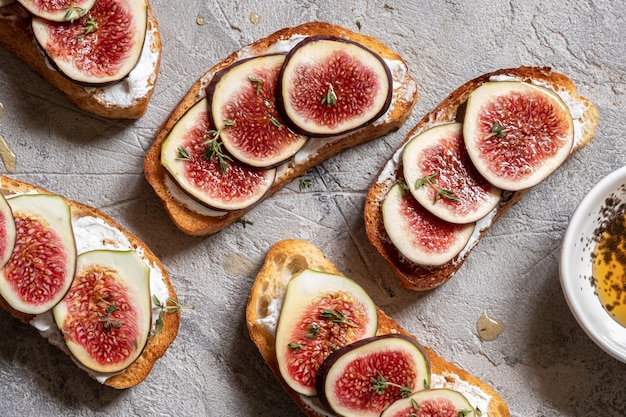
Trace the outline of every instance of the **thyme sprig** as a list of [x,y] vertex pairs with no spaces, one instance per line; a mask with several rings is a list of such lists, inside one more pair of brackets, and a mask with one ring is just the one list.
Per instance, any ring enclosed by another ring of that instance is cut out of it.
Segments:
[[255,86],[256,90],[256,95],[259,95],[262,85],[264,82],[264,80],[259,78],[253,77],[248,77],[248,80]]
[[86,14],[88,10],[84,8],[75,6],[69,6],[64,16],[64,20],[68,21],[72,23],[78,18],[82,17]]
[[307,338],[314,338],[319,334],[320,330],[320,328],[315,324],[311,324],[307,326],[307,330],[310,331],[304,335]]
[[306,188],[308,188],[311,186],[312,182],[313,181],[309,178],[301,178],[299,182],[299,188],[301,191]]
[[436,184],[436,179],[439,175],[439,171],[434,173],[417,179],[415,183],[415,189],[418,189],[422,187],[427,186],[431,187],[435,192],[432,203],[436,204],[440,198],[443,198],[452,201],[456,202],[460,201],[454,192],[446,189],[439,188]]
[[326,93],[322,99],[321,102],[322,105],[326,105],[327,107],[336,106],[337,102],[337,97],[332,84],[331,83],[327,83],[328,85],[328,89]]
[[122,323],[118,321],[112,320],[112,314],[121,309],[115,305],[115,301],[109,302],[113,295],[107,295],[99,298],[100,301],[107,303],[107,306],[105,310],[106,315],[100,318],[103,323],[103,327],[107,330],[111,330],[114,328],[118,328],[122,327]]
[[222,141],[219,139],[223,130],[229,127],[235,126],[235,122],[227,118],[224,122],[224,127],[218,130],[214,129],[205,132],[207,138],[203,143],[203,145],[207,146],[202,155],[205,160],[209,160],[216,158],[220,167],[220,170],[222,174],[226,172],[228,168],[228,162],[232,162],[234,160],[222,151]]
[[152,298],[155,306],[160,309],[152,334],[155,335],[161,332],[163,328],[164,324],[164,318],[165,314],[172,314],[176,313],[182,309],[189,309],[194,310],[196,306],[188,306],[182,305],[175,299],[171,297],[167,297],[166,301],[162,302],[155,294]]
[[509,127],[502,124],[498,121],[494,121],[491,128],[491,133],[484,139],[487,139],[491,137],[496,137],[501,138],[503,137],[505,132],[509,129]]
[[89,18],[85,24],[85,29],[83,34],[78,37],[81,38],[89,34],[94,32],[98,29],[98,25],[96,21],[91,17],[89,17]]
[[333,311],[334,310],[324,309],[320,314],[320,318],[328,319],[335,323],[339,324],[344,323],[352,327],[358,327],[357,325],[347,320],[345,316],[341,311],[337,310]]
[[191,160],[191,157],[189,151],[184,147],[181,146],[177,148],[178,157],[175,159],[184,160]]
[[372,384],[371,389],[375,391],[377,394],[382,395],[389,386],[393,386],[399,388],[401,394],[403,398],[407,398],[412,392],[411,388],[408,385],[404,386],[390,382],[384,377],[380,371],[377,371],[378,378],[371,377],[370,381]]
[[249,220],[244,217],[242,217],[237,220],[238,223],[241,223],[244,228],[248,225],[253,225],[254,223],[253,221]]

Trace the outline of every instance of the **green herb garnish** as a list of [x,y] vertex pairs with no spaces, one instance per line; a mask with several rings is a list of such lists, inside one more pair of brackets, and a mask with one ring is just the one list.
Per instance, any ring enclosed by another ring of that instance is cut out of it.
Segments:
[[299,350],[301,349],[301,345],[297,343],[293,343],[293,342],[288,344],[288,347],[295,350]]
[[382,395],[389,386],[394,386],[400,389],[400,392],[403,398],[407,398],[413,392],[409,386],[403,386],[387,381],[385,377],[383,376],[381,372],[378,372],[378,378],[371,377],[370,380],[372,384],[371,389],[375,391],[377,394]]
[[425,186],[428,186],[434,189],[435,193],[433,199],[433,204],[436,204],[440,197],[451,201],[458,202],[459,200],[455,193],[449,190],[439,188],[436,184],[436,179],[439,175],[439,171],[434,173],[417,179],[415,183],[415,190]]
[[184,160],[191,160],[190,154],[188,150],[182,146],[177,148],[178,157],[175,159]]
[[256,88],[256,95],[259,95],[260,93],[261,87],[264,81],[264,80],[254,77],[248,77],[248,79]]
[[242,224],[244,228],[248,225],[253,225],[254,223],[252,221],[248,220],[244,217],[242,217],[238,219],[237,222]]
[[275,117],[271,116],[270,118],[270,122],[275,126],[278,128],[282,128],[283,126]]
[[327,107],[334,106],[336,105],[337,101],[337,97],[335,93],[334,89],[331,83],[326,83],[328,84],[328,88],[327,92],[322,99],[321,102],[322,105],[327,105]]
[[73,6],[69,6],[64,16],[64,20],[66,20],[72,23],[78,18],[82,17],[86,14],[88,10],[84,8]]
[[314,338],[319,334],[320,330],[320,329],[317,325],[313,324],[311,324],[307,326],[307,330],[310,332],[303,335],[307,338]]
[[457,417],[466,417],[472,413],[472,410],[466,409],[462,409],[458,412]]
[[491,128],[491,133],[484,139],[487,139],[491,137],[496,137],[501,138],[503,137],[505,132],[509,129],[509,127],[501,124],[497,121],[494,121]]
[[151,334],[155,335],[161,332],[164,324],[163,319],[166,314],[172,314],[176,313],[182,309],[195,309],[195,306],[186,306],[182,305],[175,299],[171,297],[167,297],[165,303],[161,302],[156,295],[153,295],[152,299],[155,306],[160,309],[159,314],[155,323],[155,327]]
[[320,313],[320,317],[325,319],[329,319],[333,322],[339,324],[344,323],[352,327],[357,327],[357,325],[347,320],[345,316],[341,311],[337,310],[334,311],[326,309]]
[[357,29],[358,28],[360,31],[361,29],[361,23],[358,19],[356,22]]
[[228,127],[231,127],[235,125],[234,121],[227,118],[224,122],[224,128],[217,130],[213,129],[205,132],[205,135],[209,137],[203,142],[203,145],[207,146],[202,155],[205,160],[209,160],[216,158],[220,167],[220,170],[222,174],[226,172],[228,168],[228,161],[232,162],[233,160],[230,156],[225,154],[222,150],[222,143],[220,140],[221,132]]
[[99,318],[103,323],[103,327],[107,330],[111,330],[114,328],[118,328],[122,326],[122,323],[118,321],[112,320],[112,314],[121,309],[115,305],[115,301],[109,302],[108,300],[112,298],[112,295],[108,295],[106,296],[100,297],[99,301],[104,301],[107,305],[105,312],[106,316]]
[[301,178],[299,182],[299,189],[302,190],[311,186],[312,180],[307,178]]

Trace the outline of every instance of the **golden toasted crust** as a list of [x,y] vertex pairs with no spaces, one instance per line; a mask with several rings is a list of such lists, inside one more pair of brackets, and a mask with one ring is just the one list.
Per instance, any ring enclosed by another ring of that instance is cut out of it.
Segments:
[[[164,314],[162,331],[155,335],[150,337],[147,345],[139,358],[123,372],[107,379],[104,384],[118,389],[131,387],[143,381],[150,372],[155,362],[164,355],[166,351],[177,335],[180,321],[180,312],[172,314]],[[158,268],[161,273],[170,297],[177,299],[173,286],[165,269],[158,258],[152,253],[148,247],[133,234],[129,232],[107,215],[93,208],[77,202],[65,199],[70,204],[72,219],[88,216],[98,218],[107,224],[123,233],[129,240],[133,248],[141,250],[144,257],[149,261],[151,265]],[[5,195],[35,191],[39,193],[52,193],[42,188],[0,175],[0,192]],[[11,308],[5,300],[0,295],[0,307],[19,320],[27,325],[35,316],[22,313]]]
[[[307,268],[320,271],[340,274],[332,262],[326,258],[320,249],[308,242],[300,240],[283,240],[274,244],[267,253],[264,263],[257,275],[252,287],[247,304],[246,319],[249,334],[265,361],[274,373],[277,379],[293,400],[309,417],[321,417],[321,415],[304,403],[301,396],[288,386],[281,376],[278,366],[275,349],[275,336],[262,322],[272,315],[273,302],[282,297],[287,283],[293,275]],[[487,411],[489,417],[506,417],[510,415],[508,407],[501,397],[486,383],[442,358],[431,349],[424,347],[430,361],[431,372],[440,375],[454,375],[474,387],[478,388],[491,397]],[[397,333],[411,335],[377,306],[378,318],[378,335]]]
[[[405,288],[420,291],[432,289],[448,281],[462,265],[470,251],[465,251],[463,258],[458,256],[444,265],[437,267],[428,267],[416,264],[403,257],[391,242],[384,227],[381,206],[387,192],[395,183],[397,179],[402,177],[400,164],[393,165],[392,159],[399,160],[402,150],[408,141],[425,129],[439,124],[457,121],[457,111],[466,101],[471,92],[494,76],[513,77],[521,81],[539,83],[558,92],[566,92],[573,103],[579,105],[583,110],[580,120],[582,133],[581,138],[572,149],[571,154],[587,144],[594,136],[599,116],[597,108],[591,101],[577,94],[576,86],[569,78],[546,67],[521,67],[510,69],[504,69],[483,75],[467,82],[453,92],[431,112],[425,115],[417,125],[407,134],[405,139],[385,165],[381,169],[377,177],[368,190],[364,211],[364,219],[368,238],[398,277]],[[510,207],[521,199],[528,189],[510,193],[505,193],[492,222],[494,222]],[[481,231],[480,238],[486,233],[489,227]]]
[[73,82],[49,66],[34,37],[31,25],[31,16],[28,11],[17,2],[11,5],[0,8],[0,45],[15,55],[50,83],[63,92],[66,97],[78,107],[85,111],[105,118],[124,119],[135,119],[141,117],[146,111],[157,80],[161,57],[161,40],[157,21],[153,13],[151,5],[146,1],[148,17],[147,30],[154,33],[150,47],[153,52],[158,52],[158,59],[154,71],[149,80],[149,84],[153,88],[149,88],[144,96],[136,100],[129,106],[122,106],[109,103],[101,98],[102,88],[84,87]]
[[[144,163],[144,170],[146,178],[157,194],[175,225],[186,234],[200,236],[214,233],[229,225],[247,213],[250,209],[231,212],[221,217],[210,217],[201,215],[186,208],[170,195],[164,183],[167,174],[160,162],[162,144],[174,126],[190,107],[206,95],[204,89],[216,72],[229,66],[242,57],[257,56],[264,54],[271,47],[281,40],[287,40],[296,35],[335,35],[358,42],[388,60],[400,62],[406,67],[402,58],[375,38],[352,32],[339,26],[321,22],[311,22],[295,27],[282,29],[235,52],[214,66],[198,79],[174,109],[158,131],[152,146],[147,152]],[[409,116],[417,99],[417,89],[414,81],[407,71],[402,77],[402,82],[395,86],[390,110],[382,123],[374,123],[343,138],[325,145],[314,155],[302,162],[296,163],[292,160],[284,174],[278,177],[265,198],[269,197],[294,179],[304,174],[311,168],[347,148],[375,139],[399,128]]]

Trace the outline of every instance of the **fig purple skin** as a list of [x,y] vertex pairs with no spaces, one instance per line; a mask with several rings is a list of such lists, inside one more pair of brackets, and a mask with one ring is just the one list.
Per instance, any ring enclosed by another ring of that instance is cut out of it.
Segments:
[[[367,126],[384,115],[391,105],[393,90],[391,71],[383,59],[377,54],[359,43],[343,38],[332,36],[317,35],[306,38],[299,43],[288,53],[280,73],[277,88],[277,105],[282,116],[296,132],[312,137],[330,137],[349,133]],[[316,66],[305,64],[315,60]],[[316,56],[309,60],[311,54]]]

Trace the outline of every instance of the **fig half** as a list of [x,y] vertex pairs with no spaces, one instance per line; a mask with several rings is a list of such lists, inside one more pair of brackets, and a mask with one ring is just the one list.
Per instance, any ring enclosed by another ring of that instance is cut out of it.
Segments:
[[402,157],[404,178],[411,193],[420,204],[434,215],[446,221],[459,224],[475,222],[490,212],[499,203],[502,191],[489,183],[477,172],[470,160],[464,145],[462,123],[451,123],[436,126],[426,130],[411,139],[404,148]]
[[276,354],[280,372],[283,378],[292,389],[303,395],[313,396],[317,393],[315,383],[317,372],[325,358],[341,347],[358,340],[372,336],[376,333],[378,322],[376,308],[368,294],[356,283],[350,279],[342,276],[306,269],[291,279],[286,288],[285,296],[278,323],[276,338]]
[[457,391],[443,388],[439,389],[429,389],[420,391],[413,394],[409,397],[397,400],[381,413],[380,417],[420,417],[424,416],[449,417],[478,417],[474,408],[463,394]]
[[356,130],[367,125],[382,116],[390,107],[393,90],[391,73],[387,65],[379,55],[360,44],[340,37],[318,35],[306,38],[296,45],[288,54],[280,74],[277,89],[277,97],[279,108],[297,132],[314,137],[324,137],[340,135]]
[[32,21],[32,28],[36,39],[51,63],[59,72],[75,82],[87,86],[105,86],[121,81],[129,74],[139,60],[146,34],[147,24],[147,6],[144,0],[98,0],[90,10],[71,22],[59,23],[36,17]]
[[76,247],[71,222],[70,205],[59,196],[44,194],[24,194],[7,199],[12,211],[16,229],[15,245],[11,256],[0,273],[0,294],[16,310],[29,314],[39,314],[49,310],[63,298],[71,284],[74,275],[76,263]]
[[329,410],[340,416],[353,416],[370,417],[379,416],[383,410],[395,401],[405,397],[416,391],[422,390],[430,385],[430,366],[427,354],[413,338],[397,334],[390,334],[361,340],[344,347],[328,357],[320,368],[317,378],[317,388],[321,403]]
[[562,164],[569,155],[573,145],[574,129],[572,116],[567,106],[555,92],[543,87],[522,82],[507,81],[485,83],[472,92],[468,99],[463,125],[463,136],[468,153],[474,165],[481,175],[496,187],[506,190],[517,191],[536,185]]
[[396,183],[387,193],[382,205],[382,211],[384,227],[391,241],[401,254],[409,260],[420,265],[433,266],[443,265],[457,256],[467,244],[475,228],[475,223],[461,224],[455,224],[447,222],[435,216],[418,203],[406,189],[406,184]]
[[64,337],[67,346],[77,360],[88,368],[101,373],[119,372],[127,367],[139,357],[147,342],[151,326],[151,299],[149,279],[150,269],[136,251],[94,250],[82,254],[78,257],[76,277],[68,293],[53,310],[55,320]]
[[242,60],[215,74],[207,88],[207,97],[209,101],[210,121],[216,130],[220,131],[224,146],[231,155],[242,163],[255,167],[274,167],[292,157],[307,142],[307,137],[293,132],[286,124],[276,109],[276,84],[279,72],[285,59],[285,54],[275,54],[256,57]]
[[232,211],[248,208],[260,201],[272,186],[276,176],[276,169],[254,169],[241,164],[222,150],[220,132],[210,127],[207,111],[207,99],[202,99],[188,110],[172,129],[162,144],[161,153],[161,164],[180,188],[198,202],[212,209],[220,211]]
[[17,0],[20,4],[35,16],[51,21],[62,22],[76,19],[86,14],[92,8],[96,1],[97,0],[57,0],[53,1],[31,0]]

